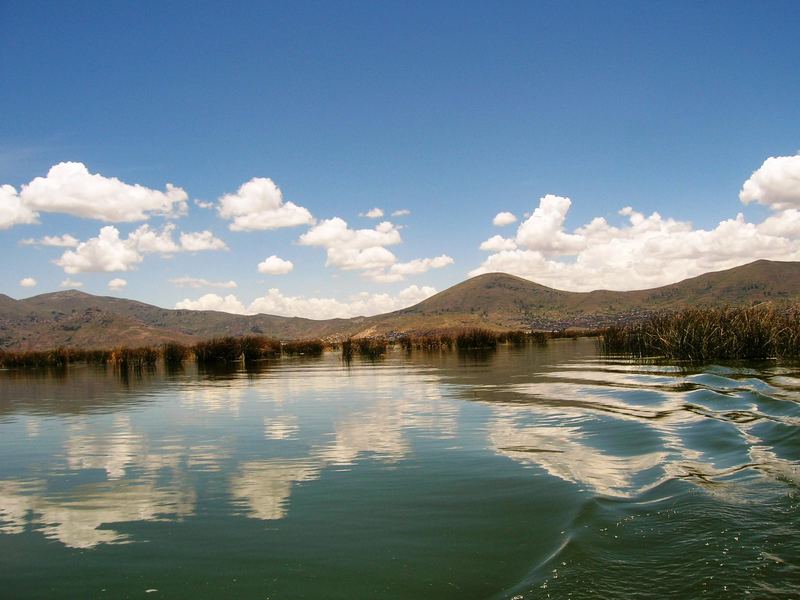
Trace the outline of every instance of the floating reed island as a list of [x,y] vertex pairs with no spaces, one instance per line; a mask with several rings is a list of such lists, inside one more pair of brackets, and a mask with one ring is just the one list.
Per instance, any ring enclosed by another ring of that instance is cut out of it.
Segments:
[[600,340],[601,351],[608,354],[625,354],[641,357],[663,358],[692,361],[703,361],[725,359],[752,359],[795,358],[800,357],[800,306],[780,309],[764,305],[751,307],[697,308],[655,315],[641,322],[606,329]]
[[[168,367],[178,367],[189,359],[203,365],[254,361],[278,358],[282,356],[319,356],[326,350],[341,350],[342,358],[347,361],[357,355],[365,359],[375,360],[385,355],[388,349],[398,346],[405,351],[483,351],[495,349],[500,344],[519,345],[530,343],[545,343],[550,339],[562,337],[576,338],[579,332],[556,331],[557,332],[497,331],[475,328],[465,328],[421,335],[393,334],[389,336],[362,337],[328,341],[313,339],[282,341],[267,336],[219,337],[199,342],[189,346],[171,342],[159,345],[105,350],[90,350],[63,348],[45,351],[18,351],[0,350],[0,368],[38,367],[64,367],[71,364],[83,363],[101,365],[109,365],[123,369],[150,367],[162,362]],[[592,331],[579,333],[583,335],[593,335]]]

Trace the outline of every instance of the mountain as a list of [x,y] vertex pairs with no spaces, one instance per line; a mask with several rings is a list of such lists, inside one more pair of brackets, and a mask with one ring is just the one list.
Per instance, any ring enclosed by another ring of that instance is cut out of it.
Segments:
[[783,262],[760,260],[742,266],[722,271],[709,273],[657,288],[624,292],[604,290],[585,292],[568,292],[547,287],[525,279],[502,273],[493,273],[477,276],[431,297],[416,305],[391,314],[399,322],[435,323],[437,319],[467,325],[480,321],[490,326],[520,328],[557,329],[569,327],[590,328],[641,318],[656,311],[677,309],[692,306],[713,306],[751,304],[763,302],[782,303],[800,301],[800,262]]
[[474,277],[439,293],[414,306],[382,315],[349,319],[316,320],[265,315],[236,315],[213,311],[170,310],[127,299],[95,296],[74,290],[44,294],[20,301],[0,294],[0,348],[43,349],[60,346],[95,347],[131,346],[175,341],[187,343],[222,335],[264,334],[282,339],[385,334],[391,332],[428,332],[440,329],[478,326],[496,329],[529,329],[592,328],[640,319],[655,311],[702,306],[800,302],[800,262],[780,262],[760,260],[740,267],[706,274],[658,288],[625,292],[602,290],[587,292],[570,292],[554,289],[508,274],[492,273]]

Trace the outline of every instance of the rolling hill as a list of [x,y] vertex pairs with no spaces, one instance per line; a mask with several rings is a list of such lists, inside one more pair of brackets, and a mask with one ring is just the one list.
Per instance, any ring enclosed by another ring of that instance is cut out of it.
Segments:
[[777,304],[800,301],[800,262],[778,262],[761,260],[740,267],[702,275],[659,288],[624,292],[603,290],[577,293],[554,289],[508,274],[492,273],[474,277],[439,293],[414,306],[387,314],[349,319],[317,320],[266,315],[236,315],[213,311],[172,310],[126,299],[96,296],[73,290],[44,294],[21,300],[0,295],[0,348],[43,349],[60,346],[95,347],[131,346],[160,343],[171,340],[187,343],[222,335],[262,334],[285,339],[374,335],[392,332],[428,332],[440,329],[477,326],[498,329],[530,329],[593,328],[640,319],[655,311],[677,309],[690,306],[738,305],[768,302]]

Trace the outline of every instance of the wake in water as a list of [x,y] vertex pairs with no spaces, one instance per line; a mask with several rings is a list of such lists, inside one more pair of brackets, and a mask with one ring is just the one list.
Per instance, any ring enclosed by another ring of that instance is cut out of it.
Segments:
[[792,369],[772,365],[762,369],[717,366],[691,370],[665,365],[645,365],[625,360],[592,360],[573,361],[531,376],[530,381],[483,390],[481,399],[491,404],[493,417],[488,426],[488,440],[496,452],[580,487],[586,500],[551,555],[498,597],[537,598],[769,597],[784,598],[800,594],[800,499],[797,492],[800,479],[800,383]]

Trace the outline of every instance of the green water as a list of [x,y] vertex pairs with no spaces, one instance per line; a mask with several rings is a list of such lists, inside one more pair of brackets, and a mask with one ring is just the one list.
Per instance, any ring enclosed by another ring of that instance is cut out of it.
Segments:
[[800,367],[771,363],[683,368],[599,357],[591,340],[566,341],[477,355],[390,352],[383,361],[343,364],[336,353],[317,359],[285,359],[213,373],[190,366],[176,372],[117,373],[83,366],[61,371],[0,371],[0,597],[17,598],[530,598],[781,598],[800,597]]

